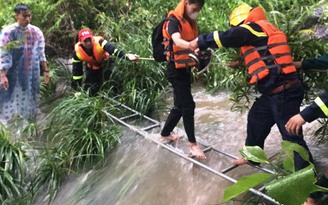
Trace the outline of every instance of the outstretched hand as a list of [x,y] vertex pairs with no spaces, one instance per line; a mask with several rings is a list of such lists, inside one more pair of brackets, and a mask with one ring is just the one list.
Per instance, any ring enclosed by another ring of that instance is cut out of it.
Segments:
[[293,135],[299,135],[303,124],[305,124],[306,121],[304,119],[300,114],[296,114],[298,115],[295,115],[291,118],[289,120],[285,126],[288,133],[292,134]]
[[302,68],[302,61],[295,61],[294,64],[294,65],[298,71],[299,70]]
[[231,68],[237,68],[243,64],[239,61],[229,61],[229,63],[228,61],[226,65]]
[[140,58],[137,54],[133,54],[127,53],[129,54],[126,54],[127,59],[131,61],[139,61],[140,59]]

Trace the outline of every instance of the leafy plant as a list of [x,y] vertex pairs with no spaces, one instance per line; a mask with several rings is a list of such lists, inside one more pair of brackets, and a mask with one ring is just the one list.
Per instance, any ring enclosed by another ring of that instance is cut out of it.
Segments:
[[50,150],[46,146],[40,154],[40,159],[38,165],[36,169],[36,176],[33,183],[34,189],[38,194],[40,190],[45,190],[47,194],[45,198],[47,197],[49,205],[55,197],[58,191],[62,181],[63,177],[71,171],[65,166],[67,161],[67,154],[54,149]]
[[72,167],[77,169],[82,168],[104,159],[105,154],[113,148],[119,140],[119,130],[110,117],[105,114],[104,111],[110,112],[115,110],[108,101],[105,100],[104,97],[89,97],[87,93],[82,92],[75,95],[69,96],[60,103],[49,115],[49,132],[48,136],[57,147],[59,152],[67,153],[67,167],[70,168]]
[[[251,188],[264,183],[267,194],[277,201],[282,204],[289,205],[302,204],[311,193],[317,191],[328,191],[328,190],[315,185],[316,180],[316,176],[313,164],[309,160],[308,152],[301,146],[297,144],[286,141],[282,141],[282,150],[286,156],[283,162],[283,169],[268,159],[266,155],[260,147],[256,146],[245,146],[240,152],[245,159],[255,162],[268,164],[275,170],[276,174],[261,173],[257,173],[250,176],[243,177],[235,184],[229,187],[225,191],[223,201],[226,202],[230,200]],[[299,153],[303,159],[311,164],[307,167],[297,171],[294,170],[294,154],[295,152]]]
[[26,158],[24,152],[21,147],[23,145],[20,143],[10,143],[10,135],[8,131],[5,127],[1,125],[0,128],[0,202],[2,203],[6,202],[6,203],[24,195],[25,193],[25,189],[26,183],[25,179],[26,173],[26,163],[25,165]]

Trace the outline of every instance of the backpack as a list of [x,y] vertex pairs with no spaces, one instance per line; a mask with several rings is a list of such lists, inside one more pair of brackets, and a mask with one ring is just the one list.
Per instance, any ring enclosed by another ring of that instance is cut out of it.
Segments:
[[[153,29],[152,36],[152,40],[153,58],[158,62],[162,62],[166,61],[166,49],[165,51],[164,44],[163,39],[164,39],[162,31],[163,26],[164,22],[169,20],[176,21],[179,23],[178,19],[171,17],[166,17]],[[172,42],[172,40],[170,40],[170,45]]]

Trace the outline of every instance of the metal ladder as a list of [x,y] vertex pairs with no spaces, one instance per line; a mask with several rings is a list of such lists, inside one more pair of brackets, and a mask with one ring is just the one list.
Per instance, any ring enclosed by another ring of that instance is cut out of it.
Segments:
[[[157,144],[171,152],[179,156],[184,159],[189,161],[220,177],[233,183],[237,183],[237,180],[225,174],[238,167],[238,165],[232,165],[225,168],[220,171],[214,169],[201,162],[194,159],[185,154],[171,146],[167,144],[162,143],[159,139],[152,138],[148,132],[149,130],[160,127],[160,122],[142,114],[139,112],[113,99],[109,99],[117,106],[125,109],[132,114],[126,116],[120,117],[114,115],[104,110],[105,114],[121,124],[127,127],[133,131]],[[198,139],[198,144],[204,147],[203,152],[207,152],[212,151],[219,154],[226,156],[233,159],[237,159],[237,157],[222,151],[207,144],[202,142]],[[263,193],[264,187],[257,189],[252,188],[248,190],[258,196],[266,200],[278,205],[281,204],[269,196]],[[126,121],[134,118],[138,118],[149,122],[151,124],[146,126],[140,127],[130,124]],[[268,173],[275,174],[273,171],[259,166],[250,165],[264,172]]]

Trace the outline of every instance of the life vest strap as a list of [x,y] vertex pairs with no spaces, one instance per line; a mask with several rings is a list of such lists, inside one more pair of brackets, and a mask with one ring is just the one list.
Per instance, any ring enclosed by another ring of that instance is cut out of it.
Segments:
[[255,51],[266,50],[270,49],[274,47],[285,45],[289,45],[285,42],[281,42],[281,43],[272,44],[264,46],[256,47],[253,48],[248,50],[244,53],[242,53],[244,54],[240,57],[244,60],[246,56],[254,52]]
[[171,60],[174,62],[178,64],[186,64],[195,62],[191,59],[184,59],[180,60]]
[[293,63],[290,63],[286,64],[275,64],[267,66],[264,66],[257,69],[253,72],[248,75],[248,76],[250,79],[254,76],[257,76],[258,74],[259,73],[263,71],[263,70],[277,68],[278,70],[278,74],[280,74],[281,70],[285,67],[289,66],[294,65]]
[[286,52],[286,53],[277,54],[273,55],[265,56],[258,58],[255,59],[249,62],[246,66],[249,67],[261,61],[266,61],[266,63],[268,63],[272,62],[276,59],[284,56],[288,56],[292,54],[290,52]]

